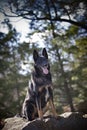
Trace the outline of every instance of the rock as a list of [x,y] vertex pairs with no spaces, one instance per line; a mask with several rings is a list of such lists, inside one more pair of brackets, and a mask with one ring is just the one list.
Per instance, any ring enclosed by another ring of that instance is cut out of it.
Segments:
[[77,106],[77,111],[79,111],[81,113],[87,114],[87,100],[86,100],[82,102],[80,102]]
[[38,119],[32,120],[34,121],[29,122],[19,117],[9,118],[4,121],[6,122],[4,127],[3,130],[87,130],[87,118],[82,115],[78,113],[71,113],[71,114],[66,113],[64,114],[60,116],[59,115],[57,119],[54,117],[50,116],[44,117],[44,119],[42,120]]
[[10,118],[5,119],[4,123],[5,121],[5,125],[3,129],[4,130],[21,130],[23,127],[27,122],[24,120],[22,119],[24,118],[17,117],[14,117]]

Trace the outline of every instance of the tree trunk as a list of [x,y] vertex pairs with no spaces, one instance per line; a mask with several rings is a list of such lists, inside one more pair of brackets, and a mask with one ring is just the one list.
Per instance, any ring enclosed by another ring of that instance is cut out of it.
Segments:
[[64,88],[67,96],[67,100],[69,104],[71,111],[74,112],[75,110],[73,104],[73,102],[70,90],[67,82],[66,77],[64,73],[65,73],[64,70],[63,65],[59,52],[58,46],[56,44],[56,49],[57,47],[56,51],[58,59],[60,65],[62,77],[64,77]]

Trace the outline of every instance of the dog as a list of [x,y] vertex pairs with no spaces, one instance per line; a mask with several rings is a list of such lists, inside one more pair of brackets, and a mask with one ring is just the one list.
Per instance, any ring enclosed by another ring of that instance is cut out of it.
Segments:
[[23,105],[22,109],[22,113],[23,117],[27,118],[30,122],[31,121],[38,117],[41,119],[43,119],[43,110],[45,107],[48,101],[52,109],[53,114],[56,118],[57,114],[54,106],[53,99],[53,88],[51,75],[50,70],[50,65],[48,59],[48,55],[46,49],[44,48],[42,52],[42,53],[41,57],[35,49],[33,52],[34,68],[34,70],[31,75],[31,79],[29,83],[29,85],[25,99]]

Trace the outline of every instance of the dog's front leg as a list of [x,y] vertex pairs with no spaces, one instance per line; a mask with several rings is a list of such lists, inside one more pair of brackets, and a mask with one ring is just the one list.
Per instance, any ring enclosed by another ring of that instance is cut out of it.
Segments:
[[39,118],[42,119],[43,119],[43,112],[41,106],[41,101],[40,96],[38,99],[36,96],[36,103],[38,114]]
[[57,115],[55,107],[53,102],[52,99],[49,99],[49,103],[50,105],[54,116],[57,118]]

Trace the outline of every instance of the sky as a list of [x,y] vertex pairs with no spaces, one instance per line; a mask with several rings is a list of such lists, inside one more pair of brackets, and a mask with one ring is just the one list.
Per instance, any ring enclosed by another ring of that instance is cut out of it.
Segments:
[[[20,17],[21,18],[9,18],[11,22],[11,23],[13,26],[17,31],[17,32],[21,33],[20,42],[26,41],[27,42],[32,42],[32,43],[36,42],[41,43],[39,45],[40,47],[44,47],[43,40],[42,38],[41,40],[41,33],[37,34],[34,34],[31,39],[27,37],[27,34],[30,33],[31,30],[29,28],[29,21]],[[0,32],[7,33],[8,32],[6,28],[1,24],[2,21],[3,23],[4,18],[6,18],[1,12],[0,14]],[[6,0],[2,0],[4,1],[0,1],[0,8],[2,8],[3,7],[6,11],[10,12],[9,11],[6,6],[5,3],[6,2],[8,1]]]
[[[12,24],[15,29],[16,27],[17,32],[21,33],[21,36],[20,41],[23,42],[24,41],[29,42],[27,41],[31,42],[30,41],[34,43],[34,42],[38,42],[39,41],[40,42],[40,46],[44,46],[43,41],[41,38],[41,33],[38,34],[34,34],[32,37],[32,39],[27,38],[29,37],[26,38],[27,34],[31,31],[29,28],[29,21],[21,18],[10,18],[11,24]],[[2,13],[0,13],[0,32],[7,33],[8,32],[6,28],[1,24],[2,21],[3,23],[4,18],[7,18],[5,17],[4,16]]]
[[[12,26],[16,28],[17,32],[20,32],[21,34],[21,43],[24,39],[25,40],[27,39],[25,38],[27,33],[29,32],[28,22],[27,22],[24,20],[23,19],[19,20],[10,18],[11,24],[14,25]],[[4,26],[0,24],[0,31],[4,33],[7,33],[8,32],[6,28],[2,27]],[[3,18],[0,14],[0,23],[3,21],[4,17]]]

